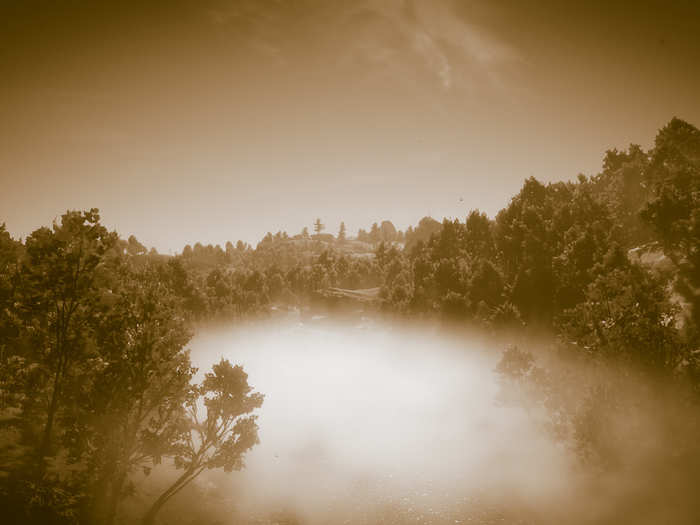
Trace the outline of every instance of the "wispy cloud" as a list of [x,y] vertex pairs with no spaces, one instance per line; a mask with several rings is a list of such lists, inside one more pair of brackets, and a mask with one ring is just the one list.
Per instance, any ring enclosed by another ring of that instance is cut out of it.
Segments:
[[[227,7],[208,12],[210,21],[220,31],[228,31],[237,42],[244,41],[246,48],[281,61],[292,63],[305,53],[340,67],[354,67],[359,63],[385,65],[389,73],[399,75],[410,74],[411,69],[423,68],[435,78],[445,91],[465,82],[476,83],[497,89],[502,88],[505,84],[500,72],[504,65],[520,60],[517,52],[504,42],[454,13],[448,0],[432,0],[428,2],[414,2],[402,0],[366,0],[349,3],[329,3],[318,0],[308,0],[295,5],[294,9],[283,3],[271,1],[237,1]],[[377,74],[368,70],[365,74]]]
[[[393,54],[386,53],[383,49],[381,55],[386,57],[387,61],[392,60],[402,51],[413,53],[438,80],[445,90],[450,89],[454,84],[464,80],[476,81],[496,89],[502,89],[506,84],[502,74],[503,67],[521,60],[517,51],[506,43],[475,24],[467,22],[462,16],[456,16],[447,0],[433,0],[427,2],[367,0],[355,7],[383,18],[390,25],[392,30],[402,35],[410,48]],[[381,35],[378,35],[377,42],[381,46]]]
[[423,31],[416,31],[414,41],[415,47],[418,52],[426,61],[431,70],[439,77],[442,85],[445,89],[449,89],[452,83],[451,68],[450,62],[429,34]]
[[411,28],[415,35],[416,49],[424,58],[441,81],[443,87],[448,88],[453,84],[457,70],[468,69],[466,77],[482,76],[482,80],[490,83],[490,79],[494,78],[494,72],[505,64],[519,59],[516,51],[506,44],[475,25],[466,22],[452,12],[447,2],[438,0],[430,2],[411,2]]

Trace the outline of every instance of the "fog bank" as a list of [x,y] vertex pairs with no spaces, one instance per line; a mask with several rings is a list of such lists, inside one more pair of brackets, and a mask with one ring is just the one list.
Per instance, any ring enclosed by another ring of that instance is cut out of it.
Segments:
[[241,328],[221,328],[203,331],[192,341],[192,360],[202,373],[222,357],[244,366],[251,384],[266,396],[259,418],[261,443],[248,455],[246,469],[231,476],[210,473],[199,484],[220,494],[231,493],[228,499],[238,515],[267,517],[282,512],[304,523],[402,521],[459,522],[463,517],[503,519],[505,507],[521,516],[571,496],[571,457],[531,423],[524,410],[500,406],[497,401],[499,386],[494,370],[501,348],[485,348],[483,342],[455,339],[432,332],[418,332],[407,327],[372,324],[339,325],[319,321],[305,324],[296,322],[259,324]]

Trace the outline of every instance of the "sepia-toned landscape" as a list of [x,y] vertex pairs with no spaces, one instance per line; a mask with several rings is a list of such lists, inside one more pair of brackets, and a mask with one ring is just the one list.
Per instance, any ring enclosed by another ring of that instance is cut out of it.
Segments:
[[231,0],[114,2],[0,1],[0,524],[142,525],[677,524],[700,524],[700,29],[700,5],[695,2],[516,2],[472,0]]

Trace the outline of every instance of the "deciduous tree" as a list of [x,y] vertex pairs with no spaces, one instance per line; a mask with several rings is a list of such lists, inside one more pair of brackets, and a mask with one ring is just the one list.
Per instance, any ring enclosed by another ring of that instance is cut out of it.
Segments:
[[[263,396],[253,391],[248,382],[248,377],[241,367],[231,365],[229,361],[222,359],[219,363],[214,365],[211,372],[207,373],[203,382],[195,390],[197,396],[190,399],[187,404],[188,417],[187,427],[183,432],[173,454],[175,466],[184,471],[156,500],[145,515],[143,521],[144,525],[151,525],[162,506],[206,469],[223,468],[225,472],[242,469],[244,465],[244,454],[259,442],[255,415],[249,415],[263,404]],[[203,419],[199,414],[202,408],[207,412]]]

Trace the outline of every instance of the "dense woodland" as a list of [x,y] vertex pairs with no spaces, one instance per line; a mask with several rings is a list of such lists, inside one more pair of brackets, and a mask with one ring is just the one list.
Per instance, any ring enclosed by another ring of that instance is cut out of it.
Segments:
[[[144,523],[156,523],[159,510],[205,469],[243,469],[245,453],[257,443],[256,409],[264,410],[263,396],[252,389],[242,368],[223,360],[198,383],[186,347],[195,329],[204,323],[270,316],[273,311],[303,311],[314,306],[327,289],[374,289],[372,305],[376,316],[418,319],[508,336],[509,341],[497,369],[503,384],[503,403],[524,403],[553,435],[596,469],[653,469],[683,505],[696,505],[686,493],[700,478],[700,266],[700,130],[675,118],[660,130],[650,151],[632,144],[626,151],[607,151],[600,174],[546,185],[531,177],[494,219],[474,210],[467,217],[439,222],[428,217],[401,233],[388,221],[376,223],[351,238],[342,224],[337,235],[326,233],[320,219],[299,234],[270,233],[254,248],[240,241],[222,246],[187,245],[178,256],[162,255],[103,227],[98,210],[68,212],[51,226],[38,229],[23,240],[14,239],[4,226],[0,227],[0,504],[8,523],[113,523],[123,501],[135,492],[134,480],[162,462],[172,462],[178,469],[169,486],[142,513]],[[642,424],[618,428],[615,419],[637,413],[637,421],[662,418],[663,439],[651,465],[621,451],[632,435],[644,432]],[[546,338],[546,353],[521,341]]]

